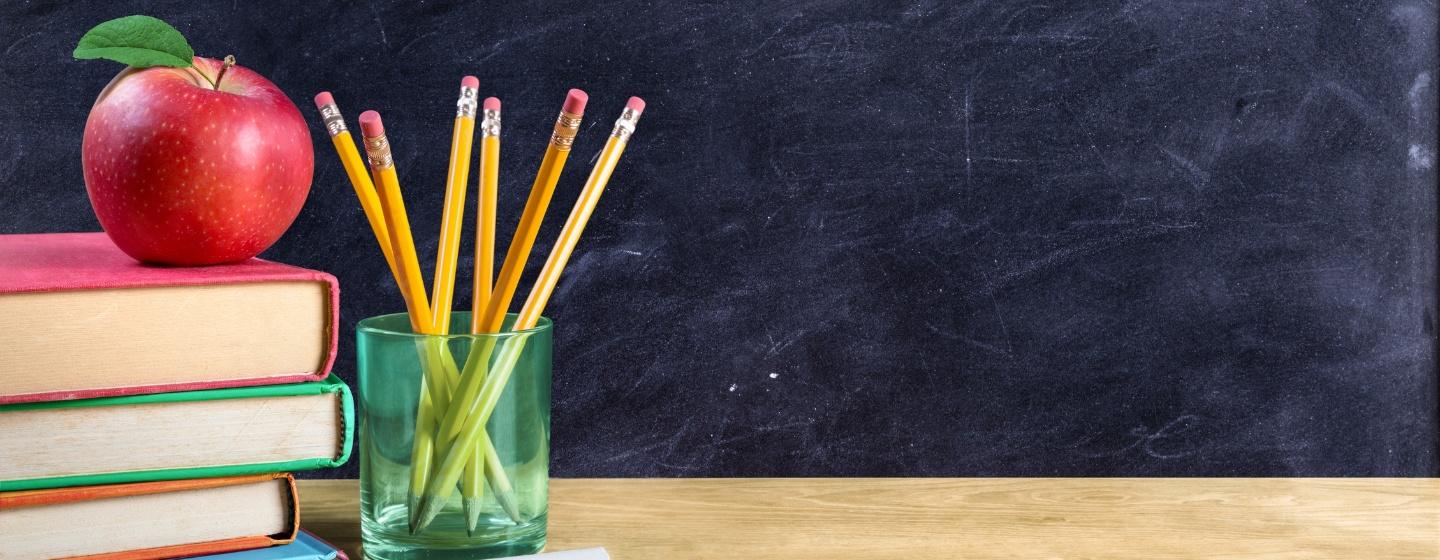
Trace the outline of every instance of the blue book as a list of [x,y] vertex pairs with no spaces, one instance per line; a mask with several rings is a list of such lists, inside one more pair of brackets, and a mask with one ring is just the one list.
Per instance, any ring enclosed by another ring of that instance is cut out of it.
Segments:
[[305,530],[300,530],[292,543],[278,546],[204,556],[192,557],[195,560],[348,560],[347,554]]

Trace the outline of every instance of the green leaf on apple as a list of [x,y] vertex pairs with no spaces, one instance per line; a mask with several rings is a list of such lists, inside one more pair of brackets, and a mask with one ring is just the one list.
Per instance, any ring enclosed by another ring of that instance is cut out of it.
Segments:
[[94,27],[81,38],[73,54],[74,58],[81,60],[108,59],[138,68],[161,66],[182,68],[192,66],[194,51],[178,30],[161,20],[145,15],[132,15],[104,22]]

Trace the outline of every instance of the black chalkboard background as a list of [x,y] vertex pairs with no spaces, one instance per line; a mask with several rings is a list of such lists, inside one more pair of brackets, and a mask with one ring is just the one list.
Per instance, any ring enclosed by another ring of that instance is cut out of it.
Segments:
[[[351,118],[367,107],[384,112],[427,272],[433,259],[455,91],[461,74],[473,73],[506,104],[501,207],[504,232],[513,227],[566,87],[589,90],[591,107],[532,265],[538,266],[627,95],[644,96],[650,106],[547,313],[557,319],[552,473],[558,476],[1045,475],[1436,476],[1437,469],[1436,300],[1436,9],[1433,2],[1157,1],[1116,3],[922,2],[881,7],[849,2],[722,4],[341,3],[283,2],[7,2],[0,14],[0,233],[98,230],[84,191],[78,150],[88,107],[118,65],[70,60],[78,36],[99,21],[132,13],[152,14],[176,25],[204,57],[231,54],[283,87],[311,120],[317,161],[312,194],[293,228],[265,257],[331,272],[343,283],[340,376],[354,380],[353,323],[402,305],[309,99],[331,89]],[[350,468],[312,476],[355,476]]]

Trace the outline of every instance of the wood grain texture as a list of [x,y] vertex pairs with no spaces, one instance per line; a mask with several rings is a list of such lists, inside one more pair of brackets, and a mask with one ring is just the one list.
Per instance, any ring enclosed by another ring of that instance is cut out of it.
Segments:
[[[617,560],[666,559],[765,559],[1002,558],[1440,558],[1440,479],[1012,478],[925,479],[552,479],[550,514],[550,551],[604,545]],[[355,481],[301,481],[302,525],[359,557],[358,489]]]

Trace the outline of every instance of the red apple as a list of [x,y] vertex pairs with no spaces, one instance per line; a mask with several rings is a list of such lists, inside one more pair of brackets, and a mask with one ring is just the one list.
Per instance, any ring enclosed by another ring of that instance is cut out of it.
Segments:
[[267,79],[241,66],[226,67],[218,60],[196,57],[192,68],[126,68],[104,88],[92,108],[85,128],[82,152],[84,176],[91,203],[104,230],[121,250],[143,262],[188,266],[233,262],[253,257],[272,245],[289,227],[303,205],[311,185],[314,161],[308,128],[295,104]]

